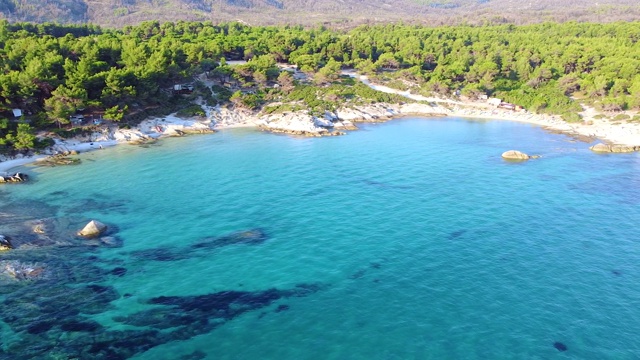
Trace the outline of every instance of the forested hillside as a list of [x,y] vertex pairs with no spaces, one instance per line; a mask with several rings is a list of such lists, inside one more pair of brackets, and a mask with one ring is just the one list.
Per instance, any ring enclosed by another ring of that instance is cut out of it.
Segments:
[[[463,26],[434,28],[404,25],[362,26],[347,32],[297,26],[269,27],[250,27],[235,22],[216,26],[209,23],[186,22],[170,23],[148,22],[121,30],[108,30],[93,26],[69,26],[14,24],[2,21],[0,27],[0,140],[8,148],[33,147],[33,129],[53,129],[69,123],[71,116],[84,109],[116,121],[140,118],[151,114],[150,110],[168,112],[184,105],[184,95],[171,93],[172,85],[204,73],[219,84],[212,92],[195,82],[196,92],[211,104],[232,102],[237,106],[257,109],[270,102],[294,103],[312,111],[323,111],[367,89],[339,81],[340,68],[352,67],[375,78],[384,78],[390,85],[424,94],[439,93],[450,97],[455,91],[471,97],[487,94],[521,105],[534,112],[562,114],[568,121],[578,120],[578,106],[570,97],[577,97],[606,111],[640,108],[640,23],[582,24],[574,23],[519,26],[509,25],[479,27]],[[295,63],[314,83],[296,83],[288,72],[279,72],[276,62]],[[12,123],[11,109],[22,109],[30,123]],[[225,60],[249,59],[246,65],[230,67]],[[228,83],[233,83],[235,93],[224,87]]]
[[547,0],[530,1],[508,0],[312,0],[0,0],[0,15],[11,21],[24,21],[70,23],[91,23],[119,27],[136,24],[146,20],[171,21],[240,21],[253,25],[268,25],[291,24],[316,25],[321,23],[335,27],[352,27],[362,24],[397,22],[416,23],[426,25],[461,24],[498,24],[502,23],[527,24],[548,21],[581,21],[604,22],[640,20],[640,5],[637,0],[569,0],[565,1]]

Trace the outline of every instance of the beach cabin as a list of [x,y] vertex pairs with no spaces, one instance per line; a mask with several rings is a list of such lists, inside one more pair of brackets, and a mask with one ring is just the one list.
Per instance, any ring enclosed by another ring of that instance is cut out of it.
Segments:
[[499,107],[502,102],[502,100],[498,98],[489,98],[487,101],[487,103],[493,106],[498,107]]

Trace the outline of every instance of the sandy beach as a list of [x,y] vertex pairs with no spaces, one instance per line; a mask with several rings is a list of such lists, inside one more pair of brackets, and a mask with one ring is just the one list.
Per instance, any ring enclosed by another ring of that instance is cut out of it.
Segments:
[[417,101],[423,101],[436,104],[443,104],[452,109],[444,115],[450,116],[515,121],[533,124],[555,131],[578,136],[597,139],[614,144],[633,146],[640,146],[640,123],[619,122],[611,121],[605,118],[598,118],[599,113],[593,108],[582,105],[583,111],[579,113],[582,118],[582,122],[568,123],[559,116],[543,114],[536,114],[525,111],[515,111],[498,108],[481,101],[466,101],[428,97],[387,87],[383,85],[372,83],[366,76],[362,76],[352,71],[344,71],[343,74],[356,78],[376,90],[387,93],[398,94]]

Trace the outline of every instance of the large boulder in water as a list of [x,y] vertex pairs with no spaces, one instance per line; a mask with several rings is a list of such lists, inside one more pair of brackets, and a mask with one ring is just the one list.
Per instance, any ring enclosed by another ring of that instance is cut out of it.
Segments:
[[101,234],[106,231],[107,227],[106,225],[100,222],[95,220],[91,220],[83,229],[78,232],[78,235],[87,238],[92,238],[97,237]]
[[611,147],[608,145],[603,143],[599,143],[595,145],[590,147],[590,151],[591,150],[595,152],[611,152]]
[[530,159],[530,156],[526,154],[516,150],[511,150],[507,151],[502,154],[502,158],[509,160],[526,160]]

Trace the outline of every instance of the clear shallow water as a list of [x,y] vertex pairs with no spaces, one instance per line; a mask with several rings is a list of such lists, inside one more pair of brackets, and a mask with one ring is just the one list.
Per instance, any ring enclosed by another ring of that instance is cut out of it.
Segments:
[[[115,288],[119,296],[103,311],[87,316],[110,330],[154,329],[153,323],[142,327],[127,325],[121,319],[158,306],[147,304],[153,297],[203,295],[233,290],[255,293],[273,288],[289,290],[300,284],[318,284],[314,292],[282,297],[225,320],[209,331],[177,337],[136,355],[136,359],[208,358],[213,359],[356,359],[533,358],[634,359],[640,356],[640,269],[637,224],[640,219],[640,156],[636,154],[596,155],[586,145],[523,123],[444,118],[426,119],[409,118],[368,126],[347,136],[327,138],[292,138],[243,129],[223,131],[214,135],[165,140],[147,148],[124,146],[85,154],[83,166],[28,170],[37,180],[28,185],[2,188],[0,202],[31,199],[50,204],[56,216],[99,220],[116,226],[124,246],[92,252],[96,264],[106,267],[116,264],[127,269],[125,276],[105,276],[99,284]],[[260,229],[267,235],[265,241],[212,247],[193,252],[191,246],[204,240],[251,229]],[[504,162],[499,155],[510,148],[544,156],[525,163]],[[154,249],[165,249],[177,260],[163,261],[139,254],[157,254]],[[4,324],[3,346],[21,338]],[[569,350],[560,353],[553,343],[562,342]]]

